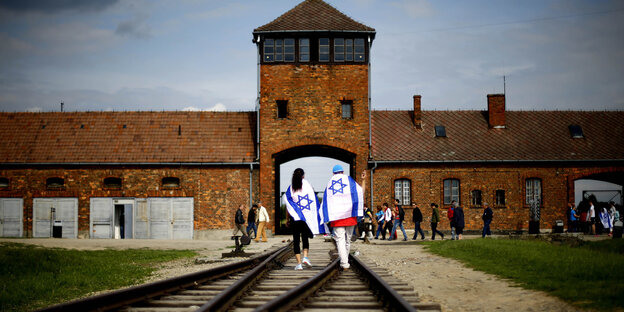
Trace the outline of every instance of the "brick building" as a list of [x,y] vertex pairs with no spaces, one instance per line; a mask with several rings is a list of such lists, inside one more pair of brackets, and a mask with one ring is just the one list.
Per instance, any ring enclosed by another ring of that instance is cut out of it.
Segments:
[[[515,230],[528,228],[530,200],[539,200],[541,208],[541,226],[548,229],[556,219],[563,219],[565,203],[574,201],[579,191],[576,182],[582,179],[606,181],[619,186],[620,202],[624,177],[623,112],[547,111],[505,111],[505,95],[483,95],[488,111],[421,111],[421,96],[414,96],[412,109],[401,111],[378,111],[370,109],[370,56],[375,30],[350,18],[321,0],[307,0],[269,23],[253,30],[253,39],[258,49],[258,98],[254,112],[89,112],[63,113],[0,113],[0,187],[0,236],[49,237],[54,235],[54,221],[61,221],[62,236],[70,238],[203,238],[212,230],[233,228],[233,216],[237,206],[261,200],[272,217],[269,227],[278,233],[287,231],[279,221],[285,219],[279,201],[280,165],[291,160],[316,156],[332,158],[348,164],[352,175],[365,169],[371,172],[366,197],[372,207],[399,197],[403,203],[417,202],[428,216],[428,203],[437,202],[444,208],[455,198],[465,207],[467,229],[479,229],[482,203],[488,201],[495,210],[494,230]],[[441,229],[448,229],[448,222],[442,222]]]

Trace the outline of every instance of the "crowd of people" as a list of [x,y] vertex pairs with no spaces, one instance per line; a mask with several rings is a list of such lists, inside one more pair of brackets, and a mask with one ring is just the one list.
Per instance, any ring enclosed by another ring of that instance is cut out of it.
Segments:
[[[577,207],[574,203],[569,203],[566,210],[567,228],[568,233],[580,232],[585,234],[598,236],[602,234],[606,234],[611,237],[614,233],[614,229],[622,229],[624,218],[622,211],[622,206],[616,204],[612,201],[608,203],[604,202],[598,202],[594,197],[582,200]],[[619,236],[622,236],[620,231]]]

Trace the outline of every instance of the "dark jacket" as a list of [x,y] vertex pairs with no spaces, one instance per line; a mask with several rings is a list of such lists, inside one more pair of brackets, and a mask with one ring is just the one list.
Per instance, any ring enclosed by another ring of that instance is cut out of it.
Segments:
[[417,207],[413,209],[413,216],[412,221],[415,222],[422,222],[423,218],[422,214],[419,208]]
[[492,220],[493,216],[493,212],[491,208],[490,207],[486,207],[488,208],[484,209],[484,214],[483,212],[482,218],[484,221],[488,220]]
[[256,219],[256,214],[252,207],[252,209],[249,211],[247,220],[248,224],[251,223],[255,223]]
[[245,222],[242,211],[239,207],[239,209],[237,209],[235,217],[235,223],[238,224],[244,224]]
[[462,228],[464,228],[465,227],[464,216],[463,208],[459,207],[458,207],[454,209],[454,210],[452,222],[453,223],[455,227]]
[[405,212],[403,208],[401,207],[403,206],[398,206],[399,218],[402,223],[404,220]]

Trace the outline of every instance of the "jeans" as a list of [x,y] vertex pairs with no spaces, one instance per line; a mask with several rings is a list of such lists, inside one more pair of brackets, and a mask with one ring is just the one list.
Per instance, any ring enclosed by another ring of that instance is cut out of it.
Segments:
[[451,238],[453,241],[456,237],[455,227],[453,226],[451,226]]
[[[246,227],[247,232],[250,237],[251,238],[255,238],[257,235],[257,227],[255,223],[256,222],[249,222],[247,228]],[[254,237],[251,237],[251,232],[252,228],[254,232]]]
[[[393,226],[389,240],[393,239],[392,238],[393,233],[397,230],[397,227],[401,227],[400,228],[404,236],[404,240],[407,240],[407,235],[402,222],[401,220],[394,220],[394,222]],[[398,239],[398,234],[396,238]]]
[[382,236],[385,240],[385,232],[384,225],[384,221],[379,221],[377,226],[377,230],[376,233],[375,238],[378,238],[381,232],[383,231],[383,236]]
[[350,266],[348,262],[348,258],[350,249],[351,237],[353,232],[354,226],[349,226],[345,227],[334,227],[334,239],[335,239],[338,252],[340,259],[340,264],[342,268],[349,268]]
[[435,240],[435,236],[437,232],[441,237],[443,240],[444,236],[443,233],[437,230],[437,223],[431,223],[432,235],[432,240]]
[[491,234],[490,228],[490,224],[492,220],[491,219],[489,220],[484,220],[484,225],[482,233],[482,237],[485,237],[486,235],[490,236]]
[[424,233],[422,229],[421,230],[420,222],[415,222],[415,232],[413,238],[414,239],[416,239],[419,233],[421,234],[421,238],[424,239]]

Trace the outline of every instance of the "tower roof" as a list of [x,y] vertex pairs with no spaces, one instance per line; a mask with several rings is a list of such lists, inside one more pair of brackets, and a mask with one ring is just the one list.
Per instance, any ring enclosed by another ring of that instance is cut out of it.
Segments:
[[331,31],[364,32],[375,33],[375,29],[358,22],[338,10],[329,4],[321,0],[306,0],[269,23],[254,29],[254,33],[290,31]]

